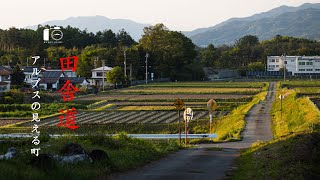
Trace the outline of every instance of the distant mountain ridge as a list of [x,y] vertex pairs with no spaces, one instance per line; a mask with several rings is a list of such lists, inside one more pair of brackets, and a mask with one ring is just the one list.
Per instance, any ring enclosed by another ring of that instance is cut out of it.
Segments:
[[[247,35],[256,35],[261,40],[269,39],[277,35],[300,37],[318,40],[320,40],[320,33],[319,17],[320,3],[314,4],[306,3],[298,7],[280,6],[269,11],[242,18],[233,18],[211,27],[195,29],[195,30],[187,32],[182,32],[194,42],[197,46],[206,46],[209,44],[219,45],[226,44],[233,44],[235,40]],[[84,16],[80,17],[71,17],[64,20],[57,20],[41,23],[41,25],[52,25],[63,26],[65,27],[69,25],[84,30],[86,29],[90,32],[96,33],[98,31],[102,31],[106,29],[110,29],[115,33],[123,29],[126,31],[137,41],[142,37],[144,27],[150,26],[150,24],[139,23],[125,19],[112,19],[102,16]],[[31,29],[36,29],[37,25],[25,27]]]
[[[135,22],[131,20],[123,19],[110,19],[106,17],[102,16],[83,16],[79,17],[71,17],[64,20],[58,20],[48,21],[40,24],[43,25],[47,25],[47,24],[52,26],[54,25],[61,26],[65,27],[69,25],[80,29],[83,30],[87,29],[90,32],[96,33],[96,32],[105,30],[106,29],[110,29],[114,32],[116,33],[122,29],[123,29],[129,33],[132,38],[136,40],[136,41],[140,39],[142,34],[143,34],[143,28],[151,25],[147,24],[144,24]],[[32,29],[37,29],[38,24],[33,26],[29,26],[25,28]]]
[[[257,35],[262,40],[270,38],[274,35],[280,34],[281,35],[289,35],[308,38],[317,39],[318,33],[315,31],[320,29],[316,27],[317,21],[316,17],[312,18],[305,16],[308,15],[312,15],[308,13],[309,9],[320,9],[320,3],[316,4],[306,3],[298,7],[281,6],[272,10],[254,15],[249,17],[241,18],[233,18],[211,27],[197,29],[193,31],[188,32],[184,32],[184,34],[192,39],[194,43],[200,46],[205,46],[212,43],[214,45],[231,44],[237,39],[249,33],[253,35]],[[288,33],[282,31],[278,31],[279,29],[273,25],[269,23],[270,27],[266,27],[266,22],[270,23],[270,19],[276,22],[274,23],[279,25],[280,20],[286,19],[288,23],[284,23],[288,25],[293,24],[297,24],[296,20],[293,18],[284,17],[287,15],[290,16],[294,16],[300,19],[302,18],[294,15],[298,14],[304,18],[305,24],[312,23],[316,23],[311,27],[316,29],[311,32],[309,30],[308,34],[301,32],[301,27],[297,27],[299,33],[295,33],[294,27],[285,27],[281,23],[281,29],[288,29],[292,32]],[[312,16],[317,16],[317,12],[313,11]],[[235,28],[238,29],[238,32],[234,31]],[[231,29],[234,34],[226,32],[230,32]],[[260,30],[264,27],[265,31]],[[299,12],[301,12],[307,13],[305,14]],[[274,18],[276,17],[281,19]],[[240,30],[241,28],[242,32]]]

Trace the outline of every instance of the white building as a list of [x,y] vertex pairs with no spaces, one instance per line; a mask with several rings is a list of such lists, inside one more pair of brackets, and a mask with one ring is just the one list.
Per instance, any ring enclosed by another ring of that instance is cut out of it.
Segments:
[[267,65],[268,71],[279,71],[281,68],[286,67],[287,71],[292,73],[292,75],[320,75],[320,56],[268,56],[267,59]]
[[106,77],[106,73],[112,70],[113,68],[106,66],[103,67],[100,67],[92,70],[92,76],[90,82],[91,85],[100,86],[102,86],[103,82],[104,79],[104,84],[107,85],[110,83],[107,83]]
[[38,72],[40,69],[43,73],[44,69],[30,66],[26,66],[28,67],[22,67],[21,69],[25,75],[25,79],[24,82],[29,85],[32,85],[32,82],[36,80],[40,77],[41,77],[42,74],[41,73],[38,75],[32,75],[33,73],[33,68],[37,68]]

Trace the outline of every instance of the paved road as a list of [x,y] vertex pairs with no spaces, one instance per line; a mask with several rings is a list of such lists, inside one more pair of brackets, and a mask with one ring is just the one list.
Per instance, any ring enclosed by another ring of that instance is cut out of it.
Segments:
[[[139,169],[121,174],[116,174],[104,179],[152,180],[160,179],[171,180],[188,180],[223,179],[225,172],[232,168],[233,163],[236,157],[240,156],[240,149],[247,148],[253,143],[259,140],[264,141],[270,140],[273,138],[271,128],[271,124],[270,109],[275,97],[275,83],[270,83],[270,85],[266,101],[263,101],[253,107],[249,112],[246,118],[247,123],[245,129],[242,134],[244,140],[237,142],[210,144],[203,144],[196,148],[184,150],[174,153],[160,160],[147,165]],[[210,147],[219,147],[223,148],[223,151],[212,151],[208,149]]]

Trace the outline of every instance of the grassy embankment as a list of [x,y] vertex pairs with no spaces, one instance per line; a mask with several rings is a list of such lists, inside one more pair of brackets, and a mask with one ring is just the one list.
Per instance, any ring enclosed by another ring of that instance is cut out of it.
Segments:
[[109,159],[98,161],[92,163],[88,162],[84,162],[73,164],[61,164],[47,160],[43,161],[43,164],[39,167],[31,164],[31,159],[34,155],[30,155],[30,149],[33,147],[30,139],[8,140],[1,143],[0,150],[0,154],[6,153],[8,147],[15,147],[18,151],[18,155],[14,158],[10,160],[0,160],[0,179],[15,180],[22,180],[26,179],[39,180],[46,179],[50,180],[61,179],[75,180],[88,179],[92,179],[103,176],[102,177],[114,172],[123,171],[141,166],[149,162],[160,158],[171,152],[178,150],[179,148],[177,141],[157,140],[150,141],[146,140],[128,138],[126,135],[121,135],[112,138],[103,136],[66,137],[56,138],[47,138],[42,136],[40,147],[41,149],[40,154],[61,154],[60,149],[66,144],[70,142],[80,144],[88,153],[95,149],[103,150],[108,153]]
[[[242,152],[241,157],[237,163],[239,166],[238,170],[233,175],[233,179],[319,179],[320,177],[320,122],[320,110],[312,103],[308,97],[297,97],[297,93],[294,90],[282,89],[276,94],[276,98],[281,94],[286,95],[282,102],[283,112],[281,118],[280,104],[280,100],[277,98],[272,107],[273,134],[275,139],[265,143],[259,142],[255,143],[251,148]],[[303,85],[309,84],[302,81],[300,85],[296,82],[291,84],[301,87],[299,86]],[[313,83],[311,86],[315,86]]]

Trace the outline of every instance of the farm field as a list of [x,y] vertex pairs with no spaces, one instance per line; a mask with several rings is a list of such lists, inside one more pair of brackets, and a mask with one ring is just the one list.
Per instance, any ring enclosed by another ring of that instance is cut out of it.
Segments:
[[194,99],[208,99],[212,98],[219,99],[243,98],[247,98],[252,96],[253,95],[237,94],[195,94],[189,93],[191,94],[155,94],[151,95],[125,94],[120,94],[122,95],[116,94],[102,94],[85,96],[79,97],[74,100],[77,101],[99,101],[103,100],[120,101],[162,101],[160,100],[169,101],[173,101],[178,98],[185,99],[183,100]]
[[[113,123],[154,123],[152,124],[161,123],[174,123],[178,122],[178,117],[176,111],[149,111],[133,110],[131,111],[119,111],[87,112],[79,112],[76,116],[76,124],[91,124],[95,125]],[[59,122],[59,117],[53,117],[41,121],[38,125],[41,126],[56,126]],[[208,111],[198,111],[194,113],[194,120],[203,119],[208,115]],[[230,112],[226,111],[216,111],[214,114],[215,117],[219,117],[227,115]],[[24,126],[31,126],[33,123],[25,123]],[[182,114],[180,118],[181,121]]]
[[265,87],[266,82],[235,82],[229,81],[231,82],[176,82],[158,83],[154,83],[146,85],[139,85],[134,87],[141,88],[139,87],[147,88],[160,87],[164,88],[168,87],[172,88],[179,87],[199,87],[218,88],[260,88]]
[[318,80],[314,80],[312,81],[290,81],[281,83],[280,87],[283,88],[294,89],[298,94],[299,95],[305,95],[311,97],[320,97],[320,81]]
[[234,88],[236,87],[228,88],[205,88],[201,87],[197,88],[191,87],[182,87],[184,88],[178,87],[170,87],[172,88],[166,87],[148,88],[144,88],[136,87],[135,88],[131,88],[120,90],[113,91],[112,93],[129,94],[250,94],[248,95],[257,93],[261,91],[261,88]]
[[[212,98],[216,100],[218,104],[218,108],[214,113],[214,118],[219,120],[222,124],[224,118],[228,118],[229,114],[241,106],[251,107],[253,99],[255,95],[267,89],[269,83],[253,82],[227,82],[223,83],[219,82],[207,83],[191,82],[189,83],[158,83],[146,85],[135,86],[130,88],[113,90],[93,95],[81,96],[74,99],[73,103],[77,104],[81,107],[85,106],[85,108],[80,108],[75,116],[76,124],[81,127],[75,132],[85,132],[89,129],[88,131],[93,132],[98,129],[103,131],[107,129],[107,132],[115,132],[124,131],[132,133],[177,133],[178,115],[174,105],[174,100],[178,98],[184,99],[185,107],[191,107],[194,111],[194,116],[193,121],[198,123],[192,123],[190,131],[196,132],[207,133],[209,130],[207,126],[209,116],[206,105],[208,100]],[[59,121],[59,114],[46,118],[42,118],[39,126],[46,129],[46,132],[56,132]],[[33,124],[29,121],[8,127],[17,128],[21,131],[21,128],[30,128]],[[156,89],[156,94],[141,93],[131,94],[130,90],[137,90],[136,92],[143,90],[153,90]],[[179,121],[183,121],[182,112]],[[171,90],[175,90],[176,94],[172,94]],[[69,129],[64,128],[64,133]],[[232,117],[238,116],[233,113]],[[251,106],[246,106],[249,102]]]
[[219,82],[212,83],[208,82],[202,83],[196,82],[192,83],[178,82],[173,83],[159,83],[148,85],[144,85],[134,86],[129,88],[111,91],[111,93],[120,94],[241,94],[245,94],[252,95],[262,91],[263,87],[266,87],[265,83],[239,82],[227,82],[223,83]]

